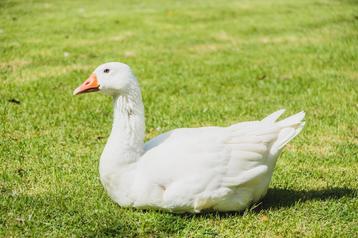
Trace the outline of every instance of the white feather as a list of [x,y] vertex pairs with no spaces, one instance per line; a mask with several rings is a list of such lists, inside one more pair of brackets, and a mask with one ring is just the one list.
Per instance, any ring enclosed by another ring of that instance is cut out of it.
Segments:
[[[181,128],[160,135],[143,144],[144,132],[144,111],[138,84],[133,75],[126,71],[129,76],[128,82],[116,82],[115,86],[111,87],[111,80],[117,79],[106,78],[106,92],[114,97],[114,119],[112,131],[100,160],[100,173],[101,181],[113,200],[123,206],[132,206],[140,208],[148,208],[165,209],[177,212],[199,212],[206,209],[225,211],[233,211],[245,209],[252,203],[264,196],[268,188],[277,158],[282,148],[300,132],[304,125],[304,112],[299,113],[280,121],[276,121],[285,110],[280,110],[268,116],[261,121],[244,122],[226,127]],[[99,79],[104,66],[100,66],[96,71]],[[116,96],[114,88],[121,87],[126,84],[126,89],[121,88]],[[120,70],[128,70],[127,67],[121,66]],[[117,67],[112,65],[105,67]]]

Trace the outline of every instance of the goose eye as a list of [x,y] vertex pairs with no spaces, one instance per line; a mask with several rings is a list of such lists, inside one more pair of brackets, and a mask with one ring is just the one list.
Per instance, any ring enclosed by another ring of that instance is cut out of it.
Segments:
[[106,70],[105,68],[103,72],[105,73],[109,73],[110,71],[110,69],[106,68]]

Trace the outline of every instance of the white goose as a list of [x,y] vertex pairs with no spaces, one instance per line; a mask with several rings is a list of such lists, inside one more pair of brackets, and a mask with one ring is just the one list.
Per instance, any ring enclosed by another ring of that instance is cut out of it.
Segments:
[[280,121],[276,121],[285,110],[280,110],[259,121],[242,122],[228,127],[216,127],[186,128],[176,129],[160,135],[144,143],[145,124],[144,111],[139,85],[129,66],[123,63],[113,62],[100,65],[86,81],[74,91],[74,95],[87,92],[100,91],[113,97],[114,119],[112,131],[100,159],[99,169],[101,182],[112,199],[121,206],[129,207],[163,209],[175,212],[199,212],[205,210],[230,211],[238,211],[247,208],[250,204],[259,200],[266,194],[278,156],[285,145],[301,131],[304,125],[304,111]]

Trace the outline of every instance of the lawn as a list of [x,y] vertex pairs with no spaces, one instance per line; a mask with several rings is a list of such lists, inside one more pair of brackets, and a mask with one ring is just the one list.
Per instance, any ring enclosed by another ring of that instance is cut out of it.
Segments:
[[[14,1],[0,0],[0,237],[201,237],[357,237],[358,231],[358,112],[358,2],[353,0],[253,1],[112,1]],[[287,108],[287,115],[303,110],[307,111],[305,131],[288,145],[278,161],[269,192],[262,202],[241,213],[211,213],[199,215],[183,215],[121,208],[112,202],[100,184],[98,172],[98,161],[111,127],[112,115],[111,99],[99,94],[72,97],[72,92],[92,71],[96,66],[107,61],[123,61],[132,67],[140,82],[146,111],[147,139],[174,128],[210,125],[228,125],[234,122],[259,119],[281,108]]]

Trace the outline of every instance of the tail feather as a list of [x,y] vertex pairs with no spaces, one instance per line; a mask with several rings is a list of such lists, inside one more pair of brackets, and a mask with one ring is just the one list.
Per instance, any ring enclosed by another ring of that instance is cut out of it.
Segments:
[[285,112],[285,109],[281,109],[271,114],[263,119],[262,122],[273,123]]
[[285,119],[278,122],[277,125],[281,127],[295,127],[299,126],[302,122],[305,116],[305,113],[302,111],[289,117]]
[[270,151],[276,152],[280,150],[290,141],[301,132],[305,124],[304,120],[305,114],[303,111],[296,114],[278,122],[277,123],[278,126],[282,128],[279,134],[277,139],[272,146],[272,150]]

